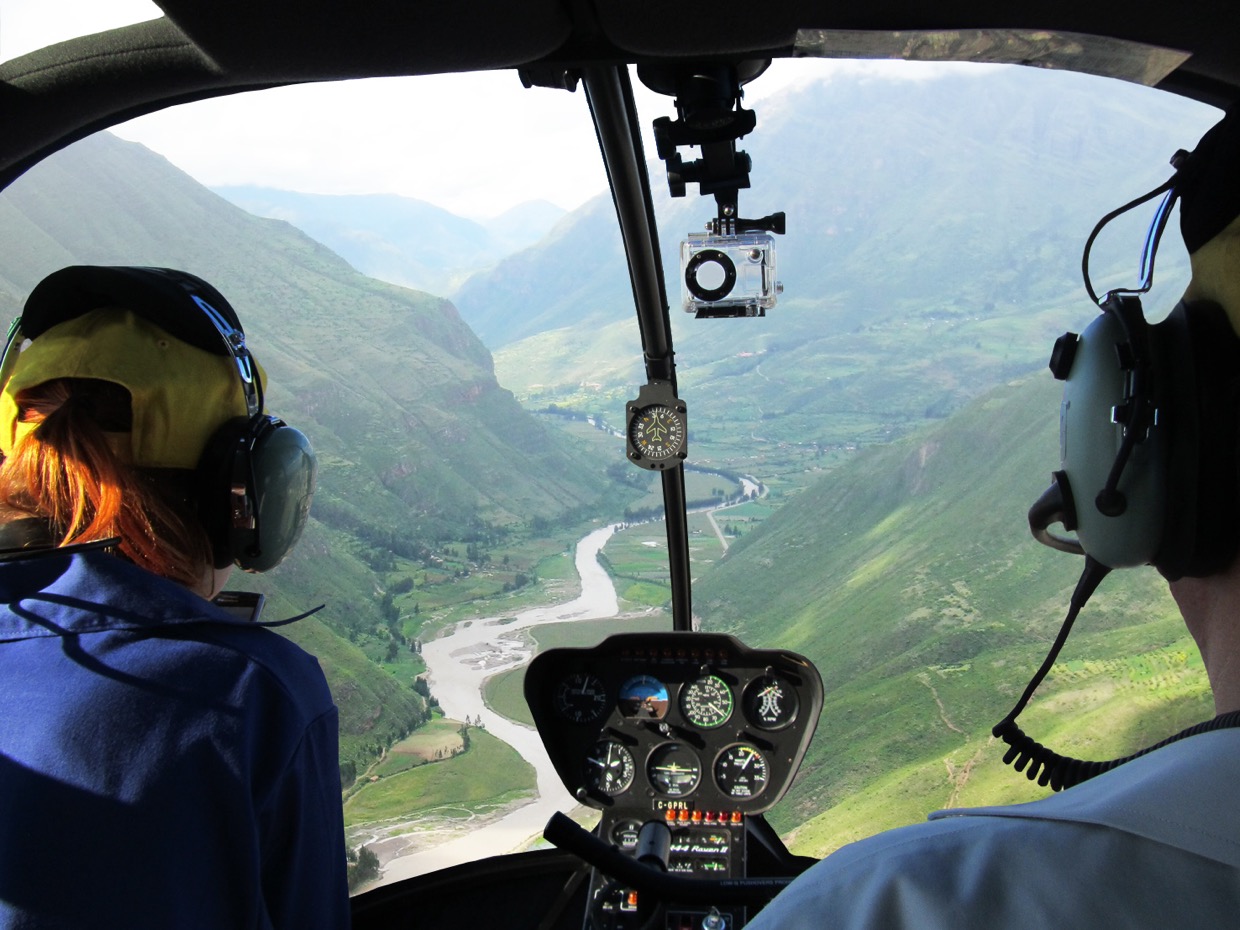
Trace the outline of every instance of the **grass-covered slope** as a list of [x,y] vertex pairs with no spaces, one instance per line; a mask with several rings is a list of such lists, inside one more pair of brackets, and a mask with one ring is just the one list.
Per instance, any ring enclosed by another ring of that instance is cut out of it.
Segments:
[[[731,548],[718,567],[695,584],[695,610],[704,628],[730,631],[756,646],[778,644],[810,656],[824,676],[826,700],[818,732],[794,789],[772,816],[802,851],[820,855],[841,843],[886,827],[918,820],[938,807],[1016,800],[1045,793],[1000,765],[1001,746],[989,738],[989,728],[1007,713],[1042,658],[1066,610],[1081,561],[1040,547],[1029,535],[1025,515],[1056,465],[1059,388],[1048,375],[998,388],[935,429],[889,446],[870,448],[808,490]],[[1113,573],[1085,610],[1054,672],[1021,722],[1030,733],[1060,751],[1088,758],[1109,758],[1157,740],[1212,713],[1199,660],[1160,578],[1151,568]]]

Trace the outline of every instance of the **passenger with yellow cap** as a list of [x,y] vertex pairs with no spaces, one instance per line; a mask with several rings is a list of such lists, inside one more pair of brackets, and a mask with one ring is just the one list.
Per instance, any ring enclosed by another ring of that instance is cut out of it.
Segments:
[[304,527],[314,486],[315,457],[304,435],[264,411],[263,382],[235,313],[220,293],[200,278],[170,269],[76,266],[52,274],[36,287],[11,331],[0,370],[0,858],[0,927],[345,927],[349,923],[335,709],[318,661],[256,619],[214,601],[232,567],[265,572],[289,553]]

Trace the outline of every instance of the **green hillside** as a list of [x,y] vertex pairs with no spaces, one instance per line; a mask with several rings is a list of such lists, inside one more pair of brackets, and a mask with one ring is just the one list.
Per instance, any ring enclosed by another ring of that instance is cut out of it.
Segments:
[[[266,618],[277,619],[323,603],[328,607],[315,618],[284,630],[320,657],[342,713],[342,756],[347,771],[358,769],[427,716],[426,700],[410,688],[421,663],[405,643],[419,634],[414,583],[468,574],[489,547],[530,537],[529,516],[536,513],[544,536],[608,509],[615,494],[601,456],[529,416],[494,377],[490,355],[446,300],[372,280],[288,224],[247,215],[142,147],[100,134],[67,149],[35,168],[0,196],[0,317],[15,316],[29,290],[50,271],[74,263],[167,265],[193,271],[215,284],[234,304],[270,381],[268,408],[309,434],[320,456],[319,488],[305,540],[284,566],[260,578],[235,577],[234,586],[262,589],[270,598]],[[393,603],[394,585],[403,585],[411,603]]]
[[[776,644],[810,656],[822,672],[827,696],[817,735],[797,784],[771,818],[804,852],[821,855],[843,842],[897,824],[921,820],[930,809],[1031,798],[1046,793],[1000,765],[1002,752],[988,731],[1011,707],[1044,655],[1065,612],[1081,561],[1037,545],[1028,534],[1025,511],[1047,484],[1056,460],[1059,386],[1047,375],[998,388],[937,428],[888,446],[871,448],[803,493],[732,548],[714,570],[695,583],[695,609],[704,629],[728,631],[757,647]],[[1025,730],[1062,752],[1088,758],[1110,758],[1153,742],[1213,713],[1199,659],[1160,578],[1151,568],[1114,573],[1087,607],[1055,670],[1022,720]]]

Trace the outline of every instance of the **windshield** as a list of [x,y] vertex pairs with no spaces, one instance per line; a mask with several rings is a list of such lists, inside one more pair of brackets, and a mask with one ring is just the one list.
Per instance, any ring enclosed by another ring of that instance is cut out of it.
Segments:
[[[185,106],[87,139],[42,163],[0,196],[0,311],[15,316],[30,288],[52,270],[73,263],[164,265],[199,273],[230,298],[271,381],[267,407],[311,436],[321,465],[310,525],[297,552],[275,572],[237,582],[267,595],[266,620],[327,608],[280,631],[320,658],[341,715],[341,772],[355,889],[533,845],[552,810],[591,821],[548,764],[522,693],[525,664],[536,650],[597,643],[611,633],[671,629],[660,476],[625,461],[625,409],[646,379],[620,237],[584,95],[522,87],[513,73],[291,88]],[[646,144],[672,314],[679,396],[685,403],[694,627],[806,655],[826,687],[821,722],[792,790],[768,817],[795,852],[820,857],[843,843],[946,807],[1015,801],[1044,793],[1004,769],[989,734],[1043,657],[1080,569],[1076,560],[1033,544],[1024,515],[1056,468],[1059,389],[1044,367],[1056,335],[1082,329],[1095,314],[1080,281],[1081,246],[1099,216],[1166,180],[1172,153],[1191,146],[1220,114],[1200,104],[1108,79],[1011,67],[783,61],[746,90],[758,127],[739,144],[753,158],[752,186],[739,192],[743,217],[786,211],[788,231],[774,240],[783,292],[765,318],[700,320],[680,310],[680,242],[715,216],[713,198],[672,198],[650,138]],[[1100,593],[1027,718],[1063,751],[1096,759],[1126,752],[1211,714],[1201,663],[1154,571]],[[1090,266],[1097,289],[1135,284],[1149,209],[1107,227]],[[1161,319],[1186,285],[1188,263],[1173,227],[1163,244],[1147,314]],[[638,88],[643,126],[676,112],[672,99]]]

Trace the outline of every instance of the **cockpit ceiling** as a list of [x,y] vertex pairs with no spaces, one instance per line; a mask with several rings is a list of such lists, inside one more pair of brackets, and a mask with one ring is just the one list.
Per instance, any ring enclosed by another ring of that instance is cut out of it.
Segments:
[[938,60],[1002,60],[1100,73],[1154,84],[1223,106],[1240,94],[1240,63],[1232,38],[1240,34],[1240,4],[1195,0],[1154,6],[1111,0],[1060,0],[1036,4],[998,0],[845,0],[841,2],[716,0],[706,4],[658,0],[478,0],[466,4],[402,0],[213,0],[157,0],[166,17],[64,42],[0,65],[0,187],[40,158],[78,137],[151,110],[197,98],[286,83],[535,66],[542,79],[589,62],[609,63],[672,58],[755,58],[809,54],[836,57],[932,57]]

